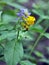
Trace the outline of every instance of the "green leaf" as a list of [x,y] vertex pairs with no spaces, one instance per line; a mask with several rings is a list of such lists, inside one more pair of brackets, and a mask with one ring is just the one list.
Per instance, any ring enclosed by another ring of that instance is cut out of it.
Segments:
[[4,25],[0,26],[0,31],[7,30],[11,30],[15,27],[9,24],[8,25]]
[[16,3],[6,3],[9,5],[18,9],[24,8],[26,8]]
[[44,57],[42,53],[38,51],[34,51],[35,55],[37,55],[39,57]]
[[7,7],[3,12],[3,14],[11,15],[12,16],[16,16],[16,14],[17,8],[16,11]]
[[17,41],[13,41],[15,40],[11,41],[7,43],[6,44],[4,52],[4,55],[7,65],[15,65],[22,59],[23,55],[23,50],[22,43],[21,43]]
[[9,15],[5,14],[4,13],[2,17],[3,21],[2,24],[3,22],[6,23],[13,22],[14,18],[15,19],[17,18],[14,16]]
[[44,58],[39,60],[40,62],[44,62],[48,64],[49,64],[49,59]]
[[41,10],[37,9],[34,9],[31,11],[38,15],[42,17],[44,14],[45,13]]
[[43,27],[41,25],[37,25],[35,24],[34,26],[30,26],[30,31],[34,31],[39,33],[43,32]]
[[39,10],[33,9],[32,12],[36,14],[42,18],[44,19],[48,19],[49,21],[49,16],[44,14],[43,10],[37,9]]
[[0,4],[4,5],[8,5],[18,9],[24,8],[26,8],[16,3],[11,2],[13,3],[9,2],[3,2],[5,1],[2,2],[1,0]]
[[21,61],[20,64],[23,65],[36,65],[36,64],[29,62],[31,61],[25,60],[27,61]]
[[46,33],[42,35],[46,36],[45,37],[49,39],[49,33]]
[[5,39],[11,38],[12,37],[13,39],[13,36],[16,36],[16,32],[12,31],[14,32],[10,31],[12,32],[2,32],[2,35],[0,37],[0,41],[4,40]]

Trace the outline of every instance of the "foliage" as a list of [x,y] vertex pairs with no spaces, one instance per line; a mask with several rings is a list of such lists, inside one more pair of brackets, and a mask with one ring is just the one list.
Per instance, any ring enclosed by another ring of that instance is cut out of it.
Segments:
[[[45,63],[49,64],[49,59],[46,58],[43,53],[40,52],[36,50],[36,46],[38,45],[39,41],[40,39],[41,41],[41,37],[44,38],[42,37],[49,39],[49,33],[46,32],[46,31],[49,27],[49,6],[48,8],[49,1],[48,4],[43,1],[39,1],[39,5],[38,3],[33,4],[33,6],[32,10],[28,10],[31,12],[33,13],[31,14],[36,14],[38,17],[39,15],[38,19],[35,17],[36,20],[37,19],[33,25],[30,25],[28,28],[28,30],[24,29],[25,28],[21,26],[20,21],[21,23],[20,17],[17,16],[17,14],[20,10],[22,7],[22,9],[26,8],[18,3],[23,3],[22,2],[24,1],[22,0],[21,1],[21,2],[19,1],[21,0],[18,0],[16,2],[13,0],[0,0],[0,60],[1,60],[5,61],[7,65],[18,65],[16,64],[25,65],[37,65],[37,62],[47,62]],[[38,61],[37,58],[34,57],[36,56],[32,56],[32,53],[38,57],[40,57],[40,58]],[[48,51],[49,53],[49,47],[45,48],[47,49],[47,54],[49,54]],[[28,0],[25,0],[26,3]],[[41,5],[44,3],[44,6]],[[46,10],[46,14],[45,12]]]

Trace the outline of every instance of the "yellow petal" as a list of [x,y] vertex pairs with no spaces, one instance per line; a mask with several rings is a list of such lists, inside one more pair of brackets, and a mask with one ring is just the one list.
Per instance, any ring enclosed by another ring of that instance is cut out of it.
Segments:
[[33,25],[35,20],[35,17],[33,16],[29,16],[26,18],[22,18],[26,21],[27,25]]

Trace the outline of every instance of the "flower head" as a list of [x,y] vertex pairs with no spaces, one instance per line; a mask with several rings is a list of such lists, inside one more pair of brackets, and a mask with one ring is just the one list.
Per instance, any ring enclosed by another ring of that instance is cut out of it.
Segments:
[[24,28],[28,30],[29,26],[33,25],[35,20],[35,17],[33,16],[28,16],[27,18],[23,18],[24,21],[26,21],[21,23],[21,24]]
[[31,13],[27,11],[29,10],[26,9],[21,9],[19,13],[18,12],[19,17],[21,17],[22,18],[24,22],[21,22],[21,25],[26,29],[28,29],[30,25],[33,25],[35,20],[35,17],[34,16],[30,16]]
[[23,18],[24,20],[25,22],[26,20],[26,24],[29,25],[33,25],[35,20],[35,17],[33,16],[28,16],[27,18]]

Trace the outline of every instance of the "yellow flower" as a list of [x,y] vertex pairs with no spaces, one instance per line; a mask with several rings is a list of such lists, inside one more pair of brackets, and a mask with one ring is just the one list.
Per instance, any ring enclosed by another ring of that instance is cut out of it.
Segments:
[[29,25],[33,25],[35,20],[35,17],[33,16],[28,16],[27,18],[23,18],[24,20],[25,22],[26,20],[26,24]]
[[34,24],[35,18],[34,16],[29,16],[27,17],[23,17],[23,20],[26,21],[21,23],[24,28],[27,29],[29,28],[29,26]]

